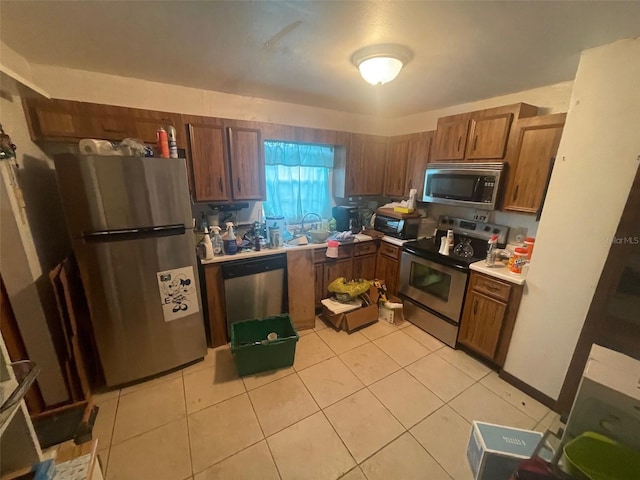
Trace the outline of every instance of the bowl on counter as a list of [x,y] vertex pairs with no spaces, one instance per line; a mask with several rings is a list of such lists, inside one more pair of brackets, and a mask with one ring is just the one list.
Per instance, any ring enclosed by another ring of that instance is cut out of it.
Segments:
[[329,235],[329,232],[325,230],[310,230],[309,229],[308,234],[312,243],[324,243],[326,242]]

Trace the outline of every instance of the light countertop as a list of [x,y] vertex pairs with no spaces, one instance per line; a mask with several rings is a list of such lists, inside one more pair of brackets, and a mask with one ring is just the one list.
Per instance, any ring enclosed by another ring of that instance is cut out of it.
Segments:
[[524,285],[526,280],[526,276],[529,267],[528,264],[523,268],[523,272],[519,274],[512,273],[507,266],[500,262],[497,262],[495,267],[488,267],[485,262],[485,260],[481,260],[470,264],[470,269],[498,279],[507,281],[519,285]]
[[[326,243],[301,245],[297,246],[272,248],[264,248],[259,251],[251,251],[239,252],[233,255],[225,255],[212,258],[208,260],[200,259],[200,263],[204,265],[216,263],[232,261],[281,254],[285,254],[289,251],[295,251],[315,249],[327,248],[328,244]],[[356,243],[373,240],[370,236],[358,234],[352,243]],[[384,242],[388,237],[383,237]]]

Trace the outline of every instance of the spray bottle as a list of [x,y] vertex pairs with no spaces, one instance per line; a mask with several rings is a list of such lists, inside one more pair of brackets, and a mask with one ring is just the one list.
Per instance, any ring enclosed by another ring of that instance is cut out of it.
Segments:
[[497,245],[498,235],[493,234],[488,241],[488,244],[486,260],[486,265],[489,267],[494,267],[496,262],[497,250],[496,252]]
[[237,253],[237,244],[236,237],[233,231],[233,222],[227,222],[226,225],[227,227],[226,236],[224,240],[224,250],[227,255],[232,255]]
[[205,249],[205,260],[209,260],[213,259],[214,255],[212,242],[207,227],[205,227],[204,232],[204,237],[202,241],[204,245]]
[[210,228],[214,233],[212,241],[213,253],[214,256],[220,256],[224,255],[223,245],[223,241],[220,235],[220,226],[215,225]]

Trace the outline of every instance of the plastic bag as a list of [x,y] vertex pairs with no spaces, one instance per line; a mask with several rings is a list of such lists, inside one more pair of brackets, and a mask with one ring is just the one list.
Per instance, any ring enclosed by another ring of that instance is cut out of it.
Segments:
[[339,277],[330,283],[327,288],[330,292],[338,294],[346,294],[352,297],[356,297],[368,291],[371,285],[370,281],[359,279],[361,280],[348,281],[343,277]]

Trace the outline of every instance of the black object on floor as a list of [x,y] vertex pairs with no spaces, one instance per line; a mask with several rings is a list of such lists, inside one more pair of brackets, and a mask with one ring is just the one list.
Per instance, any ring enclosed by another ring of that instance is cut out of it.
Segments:
[[[87,405],[85,401],[81,403],[50,414],[46,414],[38,418],[33,418],[33,425],[41,447],[43,449],[75,438],[78,432],[83,439],[87,439],[87,429],[86,424],[82,421]],[[91,437],[91,429],[96,416],[98,407],[93,407],[94,412],[90,414],[91,427],[88,432],[89,440]]]

